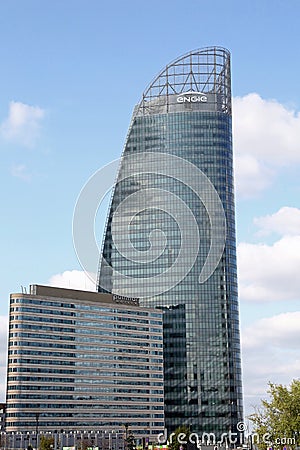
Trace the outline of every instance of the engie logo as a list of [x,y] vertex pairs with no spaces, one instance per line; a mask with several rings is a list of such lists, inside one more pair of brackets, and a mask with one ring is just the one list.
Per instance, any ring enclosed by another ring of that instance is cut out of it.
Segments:
[[178,96],[177,98],[177,102],[180,103],[206,103],[207,101],[207,97],[204,93],[200,92],[189,91]]

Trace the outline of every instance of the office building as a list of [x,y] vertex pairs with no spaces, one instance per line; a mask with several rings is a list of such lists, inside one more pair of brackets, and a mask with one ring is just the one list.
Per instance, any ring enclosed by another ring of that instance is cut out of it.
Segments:
[[140,298],[143,306],[164,308],[164,346],[165,420],[169,433],[182,424],[189,426],[194,433],[212,432],[219,436],[223,433],[236,431],[238,422],[243,418],[236,252],[232,135],[230,54],[225,48],[211,47],[187,53],[166,66],[147,87],[133,113],[124,149],[108,215],[99,268],[98,291]]
[[116,439],[127,430],[134,433],[136,438],[153,438],[164,429],[163,388],[162,311],[151,308],[138,306],[138,299],[128,299],[108,294],[32,285],[29,293],[11,294],[10,301],[6,416],[6,433],[72,433],[77,432],[80,440],[83,433],[106,433],[107,439]]

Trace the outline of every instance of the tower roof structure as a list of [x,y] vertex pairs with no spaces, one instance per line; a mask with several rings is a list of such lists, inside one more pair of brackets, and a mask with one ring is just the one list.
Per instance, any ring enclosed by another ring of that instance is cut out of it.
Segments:
[[231,90],[230,67],[230,53],[227,49],[220,47],[206,47],[208,48],[194,50],[184,54],[165,66],[146,88],[138,105],[138,114],[146,114],[150,112],[151,106],[159,100],[159,98],[164,97],[165,105],[169,106],[169,101],[172,96],[184,93],[195,94],[199,94],[203,93],[210,94],[217,94],[221,99],[223,112],[231,114]]

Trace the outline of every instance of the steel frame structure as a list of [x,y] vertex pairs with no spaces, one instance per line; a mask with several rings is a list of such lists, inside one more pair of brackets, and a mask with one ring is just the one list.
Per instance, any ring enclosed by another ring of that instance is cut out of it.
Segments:
[[231,91],[230,68],[230,54],[227,49],[220,47],[208,47],[189,52],[179,57],[169,64],[156,76],[143,93],[137,109],[136,114],[141,115],[149,114],[151,110],[151,106],[155,100],[164,97],[164,103],[168,110],[170,95],[179,94],[186,92],[193,92],[214,93],[221,96],[222,106],[223,113],[231,114]]

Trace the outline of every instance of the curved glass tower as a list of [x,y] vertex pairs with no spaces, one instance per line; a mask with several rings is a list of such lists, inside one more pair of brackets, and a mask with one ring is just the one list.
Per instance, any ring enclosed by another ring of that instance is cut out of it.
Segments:
[[112,292],[117,295],[140,298],[141,305],[162,307],[164,311],[164,382],[166,427],[169,433],[184,423],[197,433],[215,433],[217,437],[224,433],[237,431],[237,423],[242,420],[242,393],[236,257],[235,220],[232,156],[231,95],[230,55],[226,48],[212,47],[189,52],[166,66],[143,93],[141,100],[134,110],[110,206],[99,267],[98,290]]

